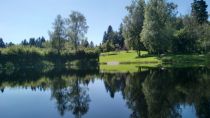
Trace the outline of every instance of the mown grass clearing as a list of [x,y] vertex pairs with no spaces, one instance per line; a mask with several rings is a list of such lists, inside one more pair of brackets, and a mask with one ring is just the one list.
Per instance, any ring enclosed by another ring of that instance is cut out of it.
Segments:
[[127,51],[129,52],[123,51],[121,51],[117,52],[102,53],[99,60],[100,64],[100,70],[104,71],[108,71],[127,72],[137,72],[142,67],[174,67],[178,68],[183,67],[191,67],[206,66],[210,65],[210,56],[208,55],[189,54],[175,55],[163,55],[159,56],[153,55],[147,55],[149,54],[145,51],[143,51],[141,52],[142,56],[140,57],[138,57],[136,52],[134,51]]
[[146,51],[142,51],[141,53],[142,55],[143,56],[139,58],[137,55],[138,54],[134,51],[118,51],[120,52],[115,52],[103,53],[100,55],[100,59],[99,61],[101,64],[109,62],[119,62],[120,64],[125,63],[158,63],[162,62],[157,58],[159,57],[151,56],[147,56],[148,53]]

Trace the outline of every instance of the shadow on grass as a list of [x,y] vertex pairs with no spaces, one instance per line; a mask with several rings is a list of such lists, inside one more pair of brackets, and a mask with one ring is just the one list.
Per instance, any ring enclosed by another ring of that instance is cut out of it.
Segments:
[[127,53],[131,53],[133,52],[127,51],[125,52]]
[[109,56],[114,55],[118,55],[117,53],[113,53],[107,54],[109,53],[105,54],[100,54],[100,56]]
[[136,59],[143,58],[153,57],[160,58],[160,56],[152,54],[143,54],[140,56],[135,57]]

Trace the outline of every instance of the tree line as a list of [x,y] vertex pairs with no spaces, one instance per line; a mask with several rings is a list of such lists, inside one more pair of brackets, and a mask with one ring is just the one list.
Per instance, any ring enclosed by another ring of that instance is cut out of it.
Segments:
[[[32,38],[30,38],[28,42],[27,39],[22,40],[20,44],[20,45],[25,46],[32,46],[42,48],[44,47],[44,43],[46,42],[45,38],[43,36],[41,37],[36,38],[38,39]],[[11,42],[7,43],[4,42],[2,37],[1,39],[0,37],[0,48],[5,48],[13,46],[15,46],[15,44]]]
[[2,38],[0,38],[0,65],[7,65],[8,61],[13,63],[14,67],[22,67],[21,65],[25,65],[23,67],[43,67],[49,63],[55,67],[59,67],[80,68],[85,69],[88,67],[92,68],[93,67],[98,67],[98,63],[99,53],[95,51],[95,47],[93,41],[89,42],[85,36],[86,32],[87,34],[88,27],[85,16],[79,12],[73,11],[69,16],[69,18],[63,18],[59,14],[54,21],[52,31],[49,31],[50,40],[46,40],[44,37],[32,38],[22,40],[20,44],[16,44],[11,46],[4,42]]
[[0,38],[0,48],[4,48],[13,46],[14,44],[12,42],[6,43],[3,41],[3,38]]
[[119,50],[125,49],[124,48],[124,43],[125,37],[124,39],[122,32],[123,34],[123,24],[121,24],[119,28],[119,31],[114,31],[111,25],[108,27],[107,31],[104,32],[103,40],[102,41],[102,45],[100,45],[100,50],[104,52]]
[[93,42],[91,41],[89,42],[87,38],[85,36],[88,30],[88,27],[85,16],[81,13],[76,11],[73,11],[69,16],[68,18],[62,18],[62,16],[60,15],[58,15],[52,25],[52,31],[49,31],[49,40],[47,40],[42,36],[43,37],[33,38],[29,38],[29,40],[26,39],[22,40],[20,44],[16,44],[16,45],[12,43],[4,43],[3,39],[1,37],[0,40],[0,48],[4,48],[12,46],[22,46],[24,49],[24,46],[31,46],[39,48],[44,48],[49,49],[54,52],[56,53],[60,53],[64,51],[69,52],[76,52],[81,51],[94,50],[95,46]]
[[45,41],[46,42],[45,38],[43,36],[41,37],[36,38],[38,39],[32,38],[30,38],[28,42],[25,38],[21,43],[21,45],[26,46],[33,46],[41,48],[45,47],[44,46]]
[[[95,51],[106,52],[118,50],[136,50],[139,56],[141,56],[141,50],[147,50],[151,54],[158,54],[173,53],[171,54],[180,53],[208,53],[210,50],[210,23],[208,20],[208,15],[207,8],[208,6],[204,0],[194,0],[190,7],[192,7],[191,14],[180,16],[178,14],[177,7],[178,7],[175,3],[164,0],[148,0],[146,3],[145,0],[133,0],[130,5],[126,7],[128,14],[124,18],[117,31],[114,30],[111,25],[107,27],[109,28],[104,33],[103,39],[100,46],[95,46],[93,42],[88,42],[86,35],[89,27],[86,20],[85,16],[80,12],[74,11],[66,18],[64,18],[60,15],[58,15],[52,25],[52,29],[49,33],[50,40],[47,40],[43,37],[36,38],[31,38],[27,41],[26,39],[22,41],[20,45],[25,46],[32,46],[40,48],[47,48],[57,53],[60,53],[64,51],[72,51],[77,52],[82,50],[84,51],[91,50]],[[9,47],[15,45],[12,43],[4,43],[2,38],[0,38],[0,48]]]
[[207,8],[208,6],[204,0],[195,0],[191,5],[191,14],[186,15],[182,16],[178,16],[177,6],[174,2],[169,2],[166,0],[149,0],[146,3],[145,0],[133,0],[131,4],[126,7],[128,13],[123,20],[123,23],[121,24],[118,32],[113,31],[112,27],[110,25],[107,30],[104,34],[103,40],[100,46],[100,51],[107,52],[122,49],[120,50],[131,49],[136,50],[139,56],[141,55],[140,50],[146,50],[152,54],[177,53],[206,53],[210,51],[210,23],[208,20],[208,15]]
[[59,53],[65,49],[70,50],[68,49],[77,51],[76,52],[82,49],[83,50],[85,50],[85,48],[93,48],[95,47],[93,42],[88,42],[87,38],[85,36],[87,32],[89,27],[87,24],[85,16],[81,13],[76,11],[73,11],[69,16],[68,18],[62,18],[61,14],[57,16],[53,24],[53,28],[52,31],[49,32],[50,40],[51,41],[53,50],[54,50]]

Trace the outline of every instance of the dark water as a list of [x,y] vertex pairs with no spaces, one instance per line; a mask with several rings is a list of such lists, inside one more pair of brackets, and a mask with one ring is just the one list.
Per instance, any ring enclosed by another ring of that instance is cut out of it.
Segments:
[[0,71],[0,117],[3,118],[78,118],[87,118],[182,118],[210,118],[210,70],[207,68],[202,67],[202,68],[175,68],[168,69],[158,68],[142,69],[142,71],[134,73],[101,73],[97,70],[90,71],[66,70],[53,70],[49,72],[39,72],[39,70],[27,69],[19,69],[9,72]]

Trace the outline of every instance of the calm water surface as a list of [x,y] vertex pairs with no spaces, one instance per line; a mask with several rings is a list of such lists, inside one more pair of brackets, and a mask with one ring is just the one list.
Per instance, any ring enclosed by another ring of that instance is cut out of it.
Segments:
[[206,118],[210,117],[210,70],[207,68],[202,67],[202,68],[175,68],[167,69],[159,68],[141,69],[143,70],[135,73],[126,73],[108,72],[104,73],[96,71],[70,71],[56,70],[46,73],[30,70],[17,70],[10,73],[1,72],[0,77],[0,117],[5,118],[81,118],[152,118]]

